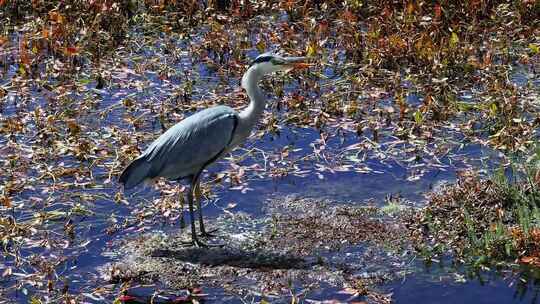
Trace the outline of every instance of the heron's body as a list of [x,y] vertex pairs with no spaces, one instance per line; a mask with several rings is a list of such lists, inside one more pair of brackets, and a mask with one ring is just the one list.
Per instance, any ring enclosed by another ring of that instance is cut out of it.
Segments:
[[218,158],[232,148],[232,142],[238,123],[238,114],[228,106],[217,106],[199,112],[183,120],[169,129],[150,145],[124,172],[120,179],[127,189],[131,188],[148,179],[153,179],[157,177],[163,177],[173,180],[178,180],[195,175],[211,161]]
[[[265,98],[257,83],[266,74],[281,70],[289,70],[294,63],[302,60],[304,58],[284,58],[274,55],[260,55],[242,78],[242,84],[251,100],[248,107],[239,113],[227,106],[217,106],[203,110],[181,121],[169,129],[157,139],[136,159],[123,171],[119,179],[126,189],[132,188],[146,180],[162,177],[173,180],[177,180],[187,178],[191,179],[191,187],[188,193],[190,212],[192,219],[192,237],[195,244],[200,243],[196,237],[193,221],[193,211],[192,201],[193,189],[198,185],[200,173],[209,165],[241,143],[248,137],[265,109]],[[201,212],[199,217],[201,232],[205,234]],[[200,203],[197,202],[200,213]]]

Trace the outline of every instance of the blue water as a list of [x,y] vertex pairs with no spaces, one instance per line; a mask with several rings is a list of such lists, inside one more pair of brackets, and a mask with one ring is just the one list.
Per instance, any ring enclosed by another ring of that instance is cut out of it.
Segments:
[[453,278],[443,278],[437,281],[437,276],[429,277],[426,275],[414,275],[388,285],[387,288],[393,291],[393,297],[397,303],[438,303],[442,304],[447,303],[538,303],[538,299],[540,287],[534,280],[525,282],[521,281],[519,276],[505,279],[499,275],[495,275],[492,273],[483,273],[480,278],[468,278],[465,283],[456,282]]

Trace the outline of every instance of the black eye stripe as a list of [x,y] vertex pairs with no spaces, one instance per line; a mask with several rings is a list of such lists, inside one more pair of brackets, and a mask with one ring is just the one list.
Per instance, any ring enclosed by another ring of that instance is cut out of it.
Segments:
[[268,62],[274,57],[272,56],[260,56],[256,58],[251,64],[252,65],[258,63],[264,62]]

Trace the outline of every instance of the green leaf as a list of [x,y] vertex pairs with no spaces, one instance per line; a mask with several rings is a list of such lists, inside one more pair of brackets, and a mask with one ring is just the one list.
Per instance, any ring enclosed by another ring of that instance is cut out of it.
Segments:
[[423,122],[423,117],[422,113],[418,110],[414,113],[414,118],[416,123],[419,125]]
[[458,35],[454,32],[452,32],[449,43],[451,48],[455,48],[457,45],[459,41],[459,39]]
[[25,69],[23,64],[20,64],[19,67],[18,71],[19,75],[24,76],[26,75],[26,69]]
[[86,85],[92,82],[93,80],[89,78],[83,78],[79,79],[79,84],[84,85]]

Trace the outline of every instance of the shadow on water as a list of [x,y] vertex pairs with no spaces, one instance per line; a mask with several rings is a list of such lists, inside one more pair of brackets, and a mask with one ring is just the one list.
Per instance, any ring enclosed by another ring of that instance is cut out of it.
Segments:
[[164,249],[159,249],[150,253],[150,257],[165,257],[174,259],[179,261],[210,266],[218,266],[225,265],[234,267],[258,269],[305,269],[310,266],[304,258],[294,256],[261,251],[255,252],[229,247],[223,248],[189,248],[176,250]]

